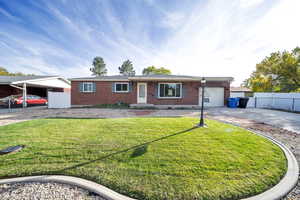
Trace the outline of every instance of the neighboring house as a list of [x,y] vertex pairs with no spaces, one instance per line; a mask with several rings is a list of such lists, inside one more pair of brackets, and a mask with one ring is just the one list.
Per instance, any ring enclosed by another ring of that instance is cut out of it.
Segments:
[[249,97],[253,96],[253,92],[248,88],[242,87],[231,87],[230,90],[230,97]]
[[0,98],[6,97],[12,95],[23,94],[24,96],[24,91],[28,94],[37,95],[43,97],[47,97],[47,92],[50,91],[55,91],[59,92],[70,91],[70,82],[67,80],[61,77],[55,76],[0,76]]
[[[169,75],[142,75],[140,76],[102,76],[98,77],[76,78],[71,79],[71,102],[72,106],[92,105],[103,104],[115,104],[120,102],[129,104],[133,107],[153,106],[192,107],[201,105],[201,82],[202,77]],[[205,77],[206,81],[205,88],[205,106],[224,106],[228,97],[230,96],[230,84],[233,78],[229,77]]]

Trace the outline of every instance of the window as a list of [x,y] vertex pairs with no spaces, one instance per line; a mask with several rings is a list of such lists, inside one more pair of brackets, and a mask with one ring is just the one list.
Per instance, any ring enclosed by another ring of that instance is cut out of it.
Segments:
[[182,84],[180,83],[159,83],[159,95],[157,95],[161,98],[181,98],[182,96]]
[[129,84],[127,83],[115,83],[115,92],[121,92],[119,93],[124,92],[129,92]]
[[82,88],[82,92],[93,92],[93,83],[91,82],[84,82]]

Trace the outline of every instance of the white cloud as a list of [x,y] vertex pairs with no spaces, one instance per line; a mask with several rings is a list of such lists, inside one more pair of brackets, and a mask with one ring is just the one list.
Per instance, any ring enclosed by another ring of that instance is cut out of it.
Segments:
[[[234,1],[230,4],[223,4],[218,1],[212,1],[199,13],[196,8],[191,15],[192,17],[185,25],[174,37],[169,40],[165,48],[161,51],[160,56],[155,59],[155,64],[157,65],[170,67],[175,74],[187,74],[205,76],[233,76],[236,80],[234,84],[238,85],[245,79],[249,77],[250,73],[255,69],[255,64],[259,62],[270,53],[274,51],[293,48],[300,44],[300,28],[297,24],[300,17],[300,13],[297,11],[300,6],[300,1],[296,0],[282,0],[272,8],[265,14],[258,18],[251,21],[236,19],[239,18],[246,19],[249,12],[245,10],[244,5],[237,6]],[[256,0],[256,4],[260,3]]]
[[240,0],[240,4],[242,8],[246,8],[256,6],[264,2],[266,0]]
[[170,28],[174,29],[179,28],[180,25],[184,22],[185,18],[185,17],[182,13],[176,12],[169,12],[171,13],[166,13],[164,17],[160,22],[160,23],[163,27]]
[[[234,84],[238,85],[245,79],[249,77],[250,73],[255,69],[255,65],[271,52],[285,49],[290,50],[300,44],[300,27],[298,23],[300,16],[300,0],[278,0],[274,1],[252,0],[236,0],[226,1],[210,0],[206,3],[200,2],[191,8],[185,7],[167,10],[152,0],[145,0],[151,8],[163,17],[154,24],[168,29],[170,33],[166,39],[162,40],[160,44],[153,43],[150,27],[141,20],[145,18],[143,11],[136,7],[129,9],[125,19],[120,19],[108,3],[95,4],[95,8],[103,15],[96,15],[94,22],[73,19],[64,12],[55,7],[48,5],[51,12],[63,25],[64,31],[70,34],[80,45],[74,44],[77,50],[60,47],[41,37],[26,38],[24,33],[17,28],[11,31],[20,34],[12,35],[5,30],[1,30],[0,35],[5,33],[14,45],[10,45],[9,41],[0,41],[0,48],[7,50],[12,54],[1,59],[0,65],[8,66],[15,71],[23,71],[24,67],[28,67],[29,73],[43,73],[60,74],[67,77],[86,76],[90,75],[89,68],[91,64],[91,59],[95,56],[103,56],[107,64],[110,75],[118,73],[117,67],[126,59],[131,59],[139,73],[147,66],[152,65],[163,66],[171,69],[174,74],[180,74],[206,76],[232,76],[237,80]],[[55,27],[43,26],[44,30],[58,38],[65,38]],[[102,27],[97,24],[105,20],[108,22],[107,27]],[[105,28],[112,28],[111,33],[104,32]],[[48,61],[46,57],[50,55],[54,60]],[[2,8],[0,14],[8,15],[10,13],[4,13]],[[79,15],[83,10],[75,10]],[[24,49],[29,55],[24,56]],[[126,20],[125,24],[119,20]],[[16,46],[23,47],[17,50]]]

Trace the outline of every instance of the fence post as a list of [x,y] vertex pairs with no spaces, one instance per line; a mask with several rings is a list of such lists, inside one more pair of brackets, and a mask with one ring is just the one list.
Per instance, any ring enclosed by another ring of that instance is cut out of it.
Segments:
[[254,101],[254,106],[256,109],[257,105],[257,97],[254,97],[255,103]]
[[12,99],[8,98],[8,107],[10,113],[11,111],[11,100]]
[[296,111],[295,108],[295,98],[293,96],[292,107],[292,111]]

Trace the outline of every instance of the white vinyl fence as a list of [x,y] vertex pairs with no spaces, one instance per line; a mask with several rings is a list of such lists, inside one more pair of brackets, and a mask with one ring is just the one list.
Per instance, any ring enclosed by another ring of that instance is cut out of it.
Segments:
[[68,92],[48,92],[48,108],[70,108],[71,106],[71,102],[70,93]]
[[277,109],[300,112],[300,93],[254,93],[254,97],[249,98],[249,101],[247,107],[264,108]]

